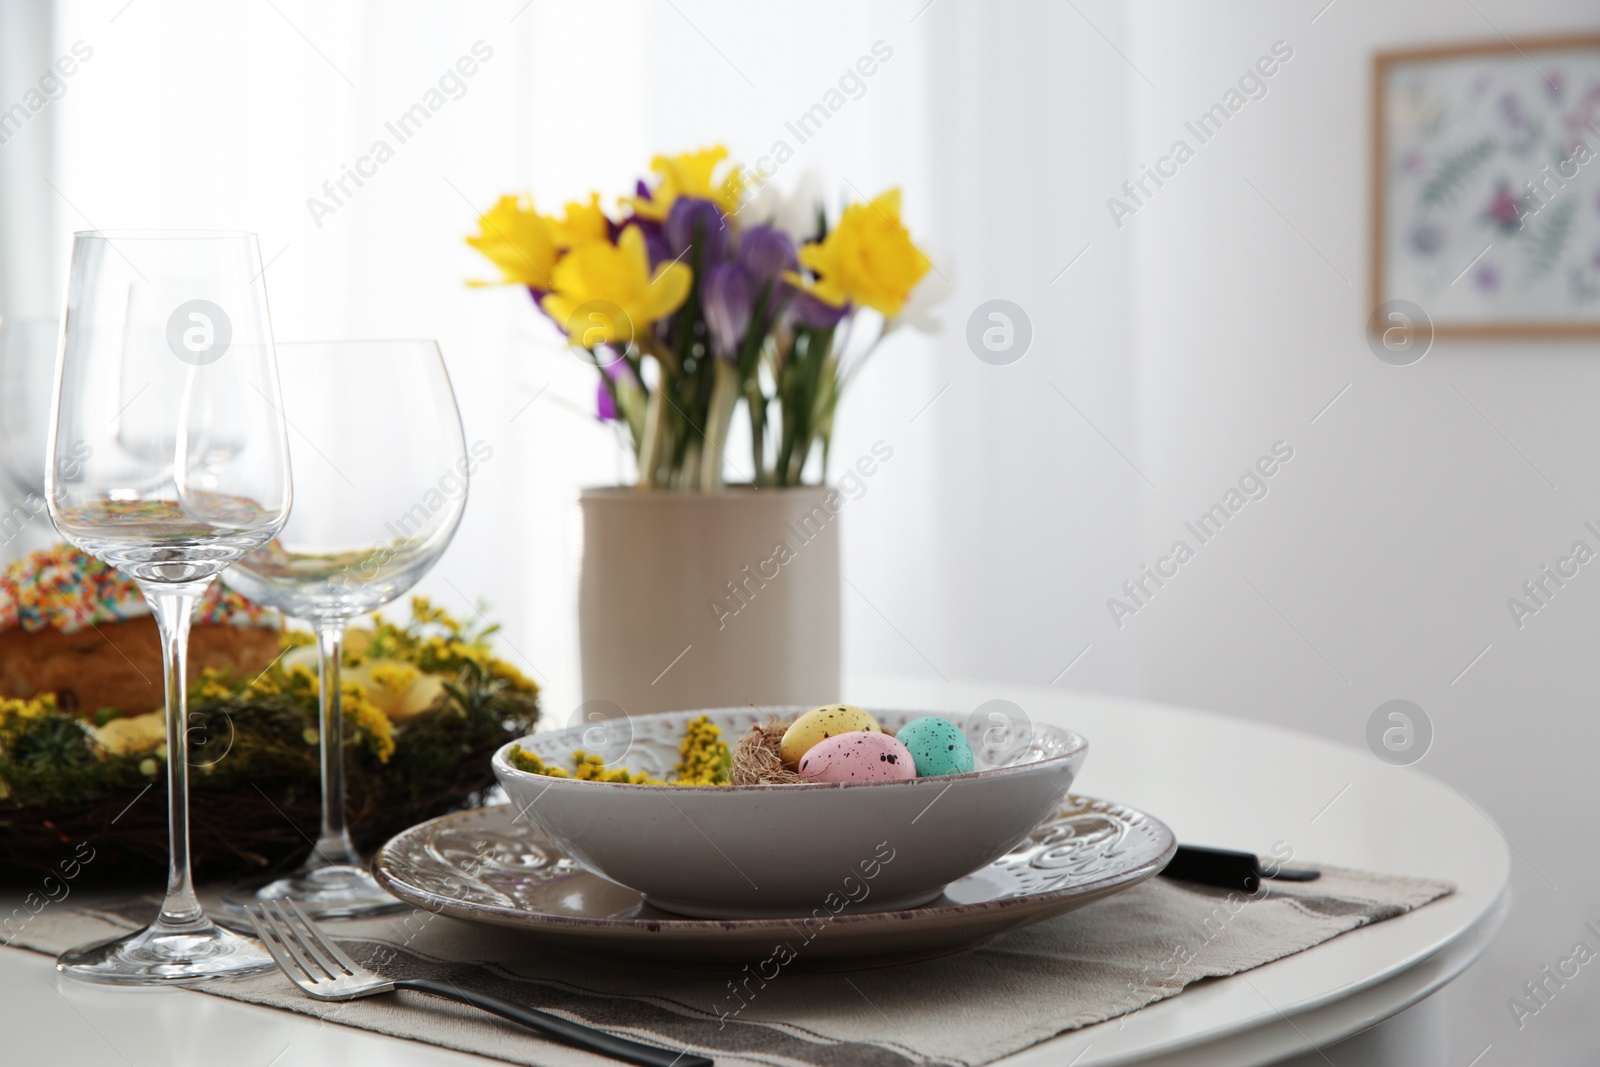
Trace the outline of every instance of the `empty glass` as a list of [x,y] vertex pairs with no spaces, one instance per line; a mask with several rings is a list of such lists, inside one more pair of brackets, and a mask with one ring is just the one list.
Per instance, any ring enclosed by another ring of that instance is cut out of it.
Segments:
[[258,889],[238,888],[224,897],[231,911],[260,899],[292,897],[312,916],[343,918],[402,906],[373,881],[353,846],[346,824],[340,671],[343,636],[348,619],[374,611],[409,590],[446,550],[465,507],[470,462],[451,384],[437,344],[426,340],[279,344],[297,507],[278,538],[245,558],[226,577],[227,584],[249,598],[310,623],[317,633],[323,814],[320,835],[312,852],[298,872]]
[[186,655],[191,613],[212,580],[232,563],[271,540],[288,518],[291,498],[289,459],[259,248],[252,233],[192,231],[78,232],[74,241],[44,475],[50,516],[63,538],[133,578],[144,595],[159,627],[165,682],[170,861],[167,892],[156,922],[135,934],[65,952],[58,969],[81,980],[160,986],[270,970],[273,961],[257,943],[216,926],[204,915],[193,890],[189,859],[187,775]]

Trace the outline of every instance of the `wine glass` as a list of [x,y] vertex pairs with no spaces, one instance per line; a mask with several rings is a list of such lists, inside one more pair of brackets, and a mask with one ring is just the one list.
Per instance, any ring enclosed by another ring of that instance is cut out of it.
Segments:
[[156,921],[137,933],[64,952],[57,968],[82,980],[131,985],[166,985],[256,973],[274,966],[261,945],[210,923],[194,894],[189,861],[186,658],[191,612],[217,574],[276,535],[289,515],[291,496],[289,459],[259,247],[253,233],[202,231],[94,231],[75,234],[45,467],[46,497],[51,518],[62,537],[129,576],[142,591],[159,628],[164,668],[170,861],[167,891]]
[[371,612],[409,590],[446,550],[463,514],[471,466],[451,383],[436,342],[406,340],[279,344],[297,507],[278,538],[238,562],[224,581],[243,595],[310,623],[317,635],[323,818],[316,846],[298,872],[258,888],[239,886],[223,897],[231,912],[262,899],[290,897],[312,916],[328,918],[367,915],[404,906],[374,882],[353,846],[346,824],[340,666],[347,620]]

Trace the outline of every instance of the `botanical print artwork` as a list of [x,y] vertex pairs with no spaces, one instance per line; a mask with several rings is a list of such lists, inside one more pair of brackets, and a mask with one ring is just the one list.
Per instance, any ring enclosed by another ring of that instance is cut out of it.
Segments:
[[1552,329],[1600,331],[1600,45],[1573,43],[1448,55],[1379,57],[1378,80],[1381,149],[1377,194],[1380,199],[1377,302],[1400,298],[1418,303],[1437,328],[1531,333]]

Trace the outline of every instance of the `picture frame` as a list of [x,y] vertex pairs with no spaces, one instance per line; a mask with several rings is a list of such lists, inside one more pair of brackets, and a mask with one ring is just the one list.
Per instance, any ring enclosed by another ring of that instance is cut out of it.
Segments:
[[1372,67],[1370,329],[1379,334],[1394,317],[1378,311],[1399,306],[1425,317],[1433,337],[1540,338],[1600,336],[1600,33],[1454,44],[1377,53]]

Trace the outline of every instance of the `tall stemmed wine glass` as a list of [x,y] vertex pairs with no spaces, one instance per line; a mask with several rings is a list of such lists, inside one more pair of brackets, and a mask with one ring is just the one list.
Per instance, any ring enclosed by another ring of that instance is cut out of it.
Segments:
[[230,911],[262,899],[292,897],[313,917],[345,917],[369,914],[403,906],[372,880],[354,847],[346,823],[340,668],[345,627],[349,619],[373,611],[409,590],[446,550],[463,514],[471,466],[451,382],[436,342],[422,340],[279,344],[296,500],[296,510],[278,538],[240,561],[224,580],[238,592],[311,624],[317,634],[323,812],[319,839],[298,872],[257,889],[242,886],[224,896]]
[[197,901],[190,872],[187,781],[186,655],[191,613],[210,583],[230,564],[274,538],[288,517],[291,499],[289,459],[259,247],[253,233],[199,231],[112,231],[75,234],[45,467],[48,510],[61,536],[136,581],[159,627],[164,667],[170,854],[169,880],[161,911],[151,926],[131,935],[65,952],[58,960],[59,970],[84,980],[133,985],[164,985],[256,973],[273,965],[259,944],[211,924]]

